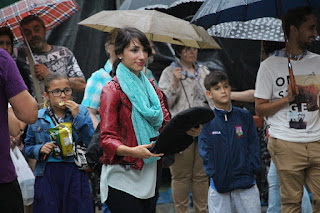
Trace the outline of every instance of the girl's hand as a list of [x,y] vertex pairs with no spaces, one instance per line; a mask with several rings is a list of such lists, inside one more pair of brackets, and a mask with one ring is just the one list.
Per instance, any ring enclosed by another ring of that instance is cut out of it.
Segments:
[[64,104],[65,104],[65,106],[69,108],[71,111],[74,118],[76,117],[79,112],[79,105],[75,102],[71,100],[66,100]]
[[186,133],[191,136],[196,137],[200,134],[202,129],[202,125],[198,125],[200,126],[197,128],[193,128],[189,129]]
[[161,157],[165,154],[162,153],[158,154],[152,153],[147,149],[153,147],[154,144],[152,143],[145,145],[139,145],[135,147],[132,147],[132,149],[134,156],[132,157],[144,158],[149,159],[147,158],[154,157]]
[[55,145],[55,144],[51,142],[48,142],[44,144],[41,148],[39,152],[43,154],[50,154],[53,150],[53,149],[57,147],[57,145]]

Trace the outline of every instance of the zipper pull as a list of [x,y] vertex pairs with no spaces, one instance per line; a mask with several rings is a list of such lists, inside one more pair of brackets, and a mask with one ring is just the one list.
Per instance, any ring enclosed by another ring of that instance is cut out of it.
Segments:
[[225,117],[225,121],[228,121],[227,116],[227,114],[225,114],[224,117]]

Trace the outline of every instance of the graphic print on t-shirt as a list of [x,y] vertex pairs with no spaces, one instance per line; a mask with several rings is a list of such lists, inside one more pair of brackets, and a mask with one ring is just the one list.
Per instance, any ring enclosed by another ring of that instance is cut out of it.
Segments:
[[300,129],[306,129],[308,124],[305,119],[308,112],[312,112],[318,110],[319,110],[319,102],[320,80],[320,76],[316,76],[314,73],[310,75],[299,75],[295,76],[296,85],[297,85],[299,93],[296,97],[294,101],[290,103],[290,110],[288,114],[289,124],[289,128]]

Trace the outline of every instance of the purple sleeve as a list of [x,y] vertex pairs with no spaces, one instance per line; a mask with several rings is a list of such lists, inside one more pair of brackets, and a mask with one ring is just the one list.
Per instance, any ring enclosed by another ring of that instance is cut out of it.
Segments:
[[10,99],[24,90],[27,90],[27,88],[14,61],[10,55],[4,50],[0,49],[0,67],[1,83],[0,83],[3,88],[8,99]]

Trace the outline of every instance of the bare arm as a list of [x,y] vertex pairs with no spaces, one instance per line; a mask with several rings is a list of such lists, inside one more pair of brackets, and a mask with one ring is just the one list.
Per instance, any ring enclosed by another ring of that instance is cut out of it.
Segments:
[[295,97],[292,93],[291,86],[289,83],[288,88],[288,95],[273,102],[269,102],[271,101],[267,99],[256,98],[255,101],[255,108],[256,114],[260,117],[266,117],[270,116],[274,114],[283,108],[287,106],[288,106],[289,103],[295,99]]
[[94,129],[96,129],[99,123],[99,121],[96,116],[97,111],[98,110],[93,108],[87,107],[91,118],[93,123]]
[[31,124],[36,122],[38,114],[38,108],[37,103],[33,97],[31,96],[27,90],[24,90],[16,95],[9,99],[9,101],[13,109],[14,113],[18,119],[26,123],[27,123]]
[[86,83],[85,79],[81,77],[71,77],[73,78],[69,78],[71,86],[71,87],[74,91],[83,92],[85,91]]
[[15,137],[19,135],[20,131],[20,125],[19,121],[14,114],[14,113],[11,107],[9,108],[8,109],[8,119],[9,129],[10,135]]
[[239,91],[232,91],[231,94],[231,100],[246,102],[255,102],[255,100],[254,96],[255,90],[253,89],[248,89],[250,90],[241,91],[237,92]]
[[122,156],[128,156],[140,158],[144,158],[148,159],[150,157],[162,157],[163,155],[162,153],[158,154],[151,153],[148,149],[149,147],[150,149],[153,145],[153,143],[149,143],[151,144],[143,145],[139,145],[134,147],[130,147],[125,145],[121,145],[117,148],[116,153],[117,155]]

